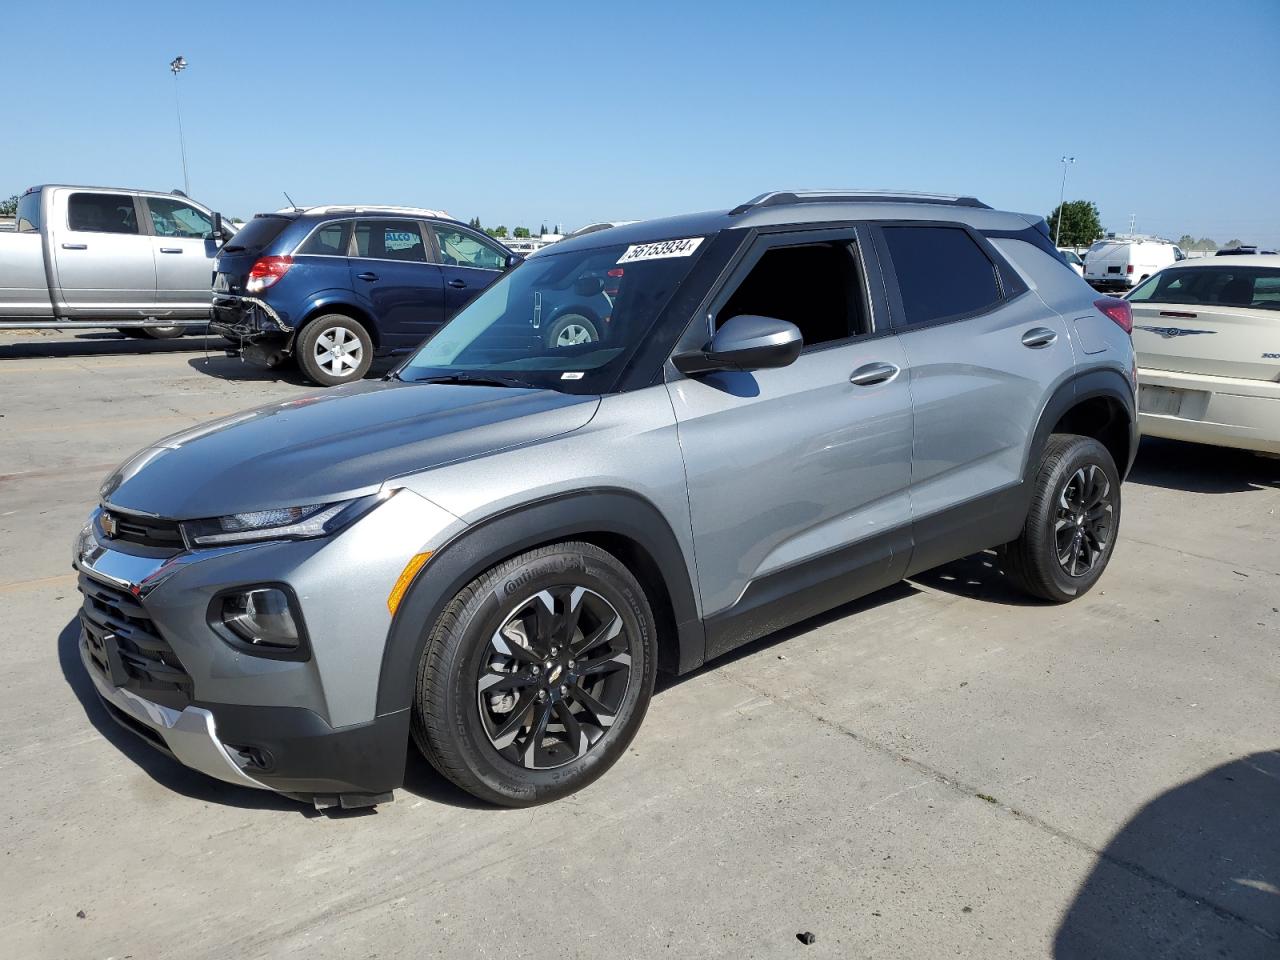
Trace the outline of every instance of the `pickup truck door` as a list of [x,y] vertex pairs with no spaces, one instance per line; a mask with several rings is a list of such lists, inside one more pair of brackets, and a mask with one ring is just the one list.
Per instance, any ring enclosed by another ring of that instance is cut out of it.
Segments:
[[142,202],[147,210],[155,266],[158,308],[163,315],[204,315],[210,311],[213,264],[218,249],[213,234],[212,216],[180,198],[158,197],[142,197]]
[[68,194],[64,204],[56,204],[48,234],[57,271],[56,288],[60,293],[61,309],[69,317],[132,317],[149,315],[156,305],[156,272],[150,237],[140,226],[142,210],[139,200],[131,195],[101,192],[75,191]]

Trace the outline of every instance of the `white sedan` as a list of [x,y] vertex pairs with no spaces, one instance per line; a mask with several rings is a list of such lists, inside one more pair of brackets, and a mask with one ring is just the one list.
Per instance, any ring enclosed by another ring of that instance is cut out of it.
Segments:
[[1140,429],[1146,435],[1280,454],[1280,255],[1185,260],[1150,277],[1128,295],[1133,317],[1133,342],[1138,364]]

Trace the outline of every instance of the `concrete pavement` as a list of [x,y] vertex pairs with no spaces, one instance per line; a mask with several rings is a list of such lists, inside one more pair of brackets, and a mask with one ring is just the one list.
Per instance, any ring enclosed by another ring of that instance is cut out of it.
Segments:
[[660,690],[629,754],[595,786],[558,804],[525,811],[485,809],[451,787],[415,756],[397,801],[364,815],[321,816],[289,800],[220,784],[184,770],[114,725],[97,702],[75,654],[77,595],[69,567],[70,544],[110,467],[150,440],[209,418],[306,391],[295,376],[246,367],[215,352],[206,363],[198,339],[161,343],[0,333],[0,592],[8,682],[0,702],[0,942],[11,957],[818,957],[1280,957],[1280,461],[1176,443],[1146,442],[1125,493],[1120,540],[1111,567],[1093,594],[1063,608],[1031,604],[1009,589],[986,556],[964,559],[770,638]]

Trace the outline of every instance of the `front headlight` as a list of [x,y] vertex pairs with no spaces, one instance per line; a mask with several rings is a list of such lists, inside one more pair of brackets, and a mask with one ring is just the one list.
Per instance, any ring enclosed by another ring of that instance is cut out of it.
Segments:
[[353,522],[391,495],[380,493],[347,501],[254,511],[201,520],[187,521],[182,524],[183,536],[190,547],[285,539],[309,539],[331,535]]

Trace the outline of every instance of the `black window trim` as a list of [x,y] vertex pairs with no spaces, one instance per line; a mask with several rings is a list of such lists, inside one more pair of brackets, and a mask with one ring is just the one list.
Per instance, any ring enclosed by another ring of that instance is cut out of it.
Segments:
[[[884,220],[873,223],[872,230],[876,251],[881,262],[893,329],[897,332],[921,330],[965,321],[988,315],[1015,301],[1030,292],[1029,288],[1009,263],[981,232],[964,222],[939,220]],[[937,318],[926,323],[907,324],[897,275],[883,231],[883,227],[922,227],[960,229],[965,231],[990,262],[997,287],[998,299],[981,309]]]
[[[808,224],[754,229],[744,240],[738,254],[709,296],[704,313],[707,337],[693,349],[702,349],[715,332],[717,316],[742,282],[768,251],[776,248],[830,243],[844,239],[854,247],[857,266],[861,274],[863,307],[870,327],[869,331],[815,344],[805,344],[801,356],[875,339],[892,334],[883,300],[874,294],[880,266],[868,254],[867,224],[863,222],[844,222],[831,224]],[[682,342],[672,354],[679,352],[684,346]]]
[[[68,192],[66,203],[66,215],[67,231],[74,233],[90,233],[114,236],[153,236],[150,226],[149,215],[140,196],[126,191],[110,190],[80,189]],[[138,230],[133,234],[114,231],[100,231],[75,228],[71,226],[70,217],[72,200],[78,196],[126,197],[133,203]]]

